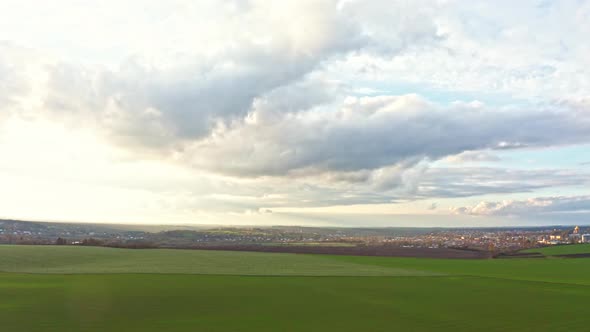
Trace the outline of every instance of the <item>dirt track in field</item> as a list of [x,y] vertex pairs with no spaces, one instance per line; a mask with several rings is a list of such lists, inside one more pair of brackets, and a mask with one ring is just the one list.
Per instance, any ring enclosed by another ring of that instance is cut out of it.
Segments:
[[590,258],[590,253],[579,253],[577,254],[570,254],[556,255],[552,255],[556,257],[569,258]]

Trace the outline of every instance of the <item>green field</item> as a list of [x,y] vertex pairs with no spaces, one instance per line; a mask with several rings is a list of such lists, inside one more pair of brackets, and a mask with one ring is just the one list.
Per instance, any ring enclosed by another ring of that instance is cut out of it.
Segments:
[[590,244],[576,244],[572,245],[559,245],[541,248],[529,249],[523,252],[537,252],[541,253],[546,256],[559,255],[584,254],[590,254]]
[[562,259],[449,260],[253,253],[175,250],[132,250],[80,247],[0,246],[0,331],[327,331],[587,331],[590,300],[590,258]]
[[335,259],[329,256],[244,252],[193,250],[151,249],[136,250],[93,247],[48,246],[0,246],[0,272],[68,274],[101,274],[122,273],[145,274],[189,274],[234,275],[285,276],[405,276],[438,275],[439,273],[403,267],[373,265],[350,261]]

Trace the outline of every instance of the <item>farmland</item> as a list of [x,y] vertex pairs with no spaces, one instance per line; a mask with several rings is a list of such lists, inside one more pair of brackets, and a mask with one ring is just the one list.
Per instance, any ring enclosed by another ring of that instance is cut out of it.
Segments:
[[575,245],[566,245],[554,246],[542,248],[530,249],[524,251],[526,252],[538,252],[544,255],[548,256],[565,255],[586,254],[590,254],[590,244],[579,244]]
[[4,331],[327,331],[459,331],[554,330],[587,331],[587,304],[590,300],[590,259],[526,259],[462,260],[345,256],[182,250],[132,250],[105,248],[45,246],[0,246],[0,318]]

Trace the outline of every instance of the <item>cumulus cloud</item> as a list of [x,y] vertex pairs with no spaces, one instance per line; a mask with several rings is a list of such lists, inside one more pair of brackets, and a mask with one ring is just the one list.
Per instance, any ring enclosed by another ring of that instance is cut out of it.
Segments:
[[[240,176],[283,175],[299,170],[348,172],[379,168],[400,163],[412,164],[425,158],[436,159],[473,150],[553,146],[551,145],[584,143],[590,141],[590,113],[588,109],[547,105],[531,108],[494,108],[483,105],[454,105],[442,107],[415,95],[350,98],[339,109],[329,112],[318,110],[294,113],[284,113],[274,117],[257,116],[266,112],[254,109],[249,118],[230,127],[221,127],[211,136],[187,147],[186,156],[197,167]],[[258,120],[266,117],[270,122]]]
[[504,194],[530,192],[546,188],[565,187],[574,187],[578,186],[582,188],[590,184],[590,174],[585,171],[561,169],[522,169],[479,167],[455,167],[451,168],[433,167],[426,172],[420,183],[420,197],[424,198],[437,197],[467,197],[491,194]]
[[5,52],[10,48],[5,45],[0,45],[0,64],[0,90],[3,92],[0,95],[0,103],[4,109],[5,108],[15,103],[17,98],[24,93],[25,93],[28,88],[28,83],[24,76],[18,72],[17,66],[13,64],[14,58],[18,55]]
[[42,77],[43,65],[39,60],[39,55],[34,51],[0,40],[0,120],[4,117],[14,114],[28,114],[26,107],[34,87]]
[[[362,176],[344,173],[344,178],[336,177],[339,173],[316,174],[289,178],[287,182],[284,177],[265,177],[254,179],[245,179],[230,187],[236,199],[243,195],[252,198],[247,200],[250,209],[269,207],[273,208],[286,206],[297,207],[316,207],[340,205],[377,204],[388,204],[427,199],[439,199],[460,198],[487,195],[505,195],[532,192],[538,190],[559,187],[574,187],[583,188],[590,185],[590,175],[586,172],[550,169],[544,170],[519,170],[499,168],[486,168],[474,167],[456,168],[427,167],[425,162],[413,166],[399,167],[389,167],[372,171],[363,172]],[[226,196],[218,196],[221,201]]]
[[437,2],[418,0],[410,2],[398,1],[384,1],[380,0],[367,2],[362,0],[341,1],[341,9],[360,26],[365,34],[373,42],[367,47],[372,51],[385,58],[390,58],[401,51],[415,48],[426,47],[439,43],[444,37],[438,29],[438,25],[435,18],[437,11],[442,8],[442,4]]
[[[226,26],[211,23],[210,29],[200,33],[212,35],[217,42],[202,49],[193,45],[181,44],[176,54],[155,55],[133,54],[116,69],[59,62],[47,67],[47,94],[44,107],[66,118],[86,113],[86,119],[115,127],[115,132],[122,127],[131,127],[129,136],[133,136],[137,127],[145,127],[145,134],[141,138],[151,137],[191,138],[205,136],[217,121],[245,115],[256,97],[299,81],[325,60],[363,47],[367,41],[357,25],[337,9],[337,1],[323,1],[283,2],[279,5],[256,1],[243,5],[240,11],[234,12],[221,5],[221,10],[232,22]],[[2,66],[2,83],[5,85],[23,77],[27,65],[20,66],[13,61],[6,61],[14,68],[10,71]],[[5,89],[2,94],[11,95],[11,90]],[[154,125],[154,115],[158,116],[158,125]]]
[[440,41],[427,49],[410,50],[392,59],[362,55],[331,64],[331,71],[373,87],[390,87],[394,89],[421,89],[431,91],[446,98],[455,98],[459,94],[480,98],[487,95],[496,98],[538,100],[581,97],[585,96],[590,87],[588,68],[588,45],[579,42],[590,30],[590,5],[586,2],[551,1],[540,4],[537,0],[523,0],[517,4],[504,2],[498,3],[447,1],[430,2],[422,7],[436,9],[428,14],[436,29]]
[[[58,60],[47,66],[47,83],[43,108],[59,116],[58,121],[67,121],[77,117],[82,122],[94,122],[111,131],[113,136],[146,145],[172,145],[178,141],[205,137],[220,122],[224,123],[243,118],[251,109],[253,103],[261,98],[267,100],[287,89],[300,90],[301,81],[318,69],[327,60],[344,57],[353,52],[368,51],[386,45],[394,55],[410,45],[435,42],[436,32],[428,18],[420,14],[421,22],[403,19],[385,33],[376,34],[367,25],[373,24],[355,3],[340,3],[334,0],[316,1],[282,1],[280,5],[262,1],[234,2],[216,6],[214,1],[197,4],[172,2],[165,12],[175,13],[169,19],[153,22],[162,31],[177,32],[178,25],[200,32],[192,44],[184,39],[176,45],[169,45],[169,36],[147,36],[152,30],[138,31],[139,36],[166,45],[165,51],[137,48],[121,49],[121,53],[129,54],[118,66],[93,66]],[[62,28],[63,23],[40,16],[40,25],[45,24],[49,30]],[[283,103],[281,110],[286,111],[295,107],[296,97],[303,102],[302,96],[291,96]],[[209,20],[205,26],[197,24],[205,13],[222,17],[218,20]],[[89,9],[71,6],[72,17],[80,16]],[[165,10],[150,2],[145,5],[148,13]],[[112,39],[128,38],[125,33],[115,38],[107,23],[105,33]],[[82,25],[81,31],[97,24],[94,18]],[[418,6],[409,6],[405,11],[404,18],[411,11],[420,11]],[[79,31],[67,31],[73,39],[80,38]],[[317,86],[317,90],[329,90],[329,85]],[[18,66],[17,71],[22,74],[27,69]],[[385,40],[387,35],[397,40]],[[310,104],[315,98],[309,98],[306,102]],[[31,15],[40,14],[32,10]],[[131,10],[125,6],[122,11]]]
[[456,155],[450,156],[445,159],[447,161],[453,163],[469,163],[490,162],[497,162],[501,161],[501,158],[494,154],[487,151],[465,151]]
[[458,214],[465,214],[481,216],[515,216],[558,215],[568,213],[577,213],[590,215],[590,196],[553,196],[551,197],[538,197],[525,200],[483,201],[473,206],[455,207],[451,208],[451,212]]

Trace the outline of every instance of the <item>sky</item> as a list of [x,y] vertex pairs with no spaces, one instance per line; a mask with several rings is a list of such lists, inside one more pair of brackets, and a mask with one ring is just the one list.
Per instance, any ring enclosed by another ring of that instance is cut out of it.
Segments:
[[354,0],[227,0],[107,0],[90,2],[79,0],[0,0],[0,218],[109,223],[345,226],[393,226],[440,227],[590,224],[590,42],[590,1]]

